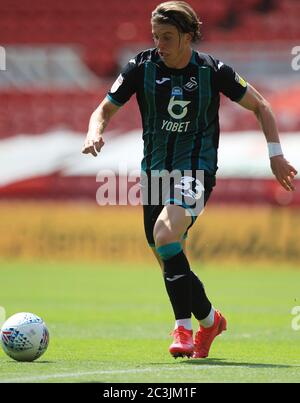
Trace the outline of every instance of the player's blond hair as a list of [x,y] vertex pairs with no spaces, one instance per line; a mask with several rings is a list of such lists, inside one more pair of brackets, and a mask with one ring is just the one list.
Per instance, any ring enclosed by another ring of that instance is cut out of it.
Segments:
[[196,13],[191,6],[187,3],[183,1],[167,1],[169,2],[164,2],[158,5],[152,13],[151,23],[162,24],[169,24],[175,26],[179,32],[186,33],[190,33],[192,36],[192,42],[197,42],[201,37],[200,27],[202,23],[200,21]]

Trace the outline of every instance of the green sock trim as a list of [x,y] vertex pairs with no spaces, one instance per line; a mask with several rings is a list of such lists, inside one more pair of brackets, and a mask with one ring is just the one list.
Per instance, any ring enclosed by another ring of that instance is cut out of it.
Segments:
[[157,253],[158,253],[162,260],[167,260],[178,254],[182,251],[182,246],[180,242],[175,242],[165,245],[161,246],[156,248]]

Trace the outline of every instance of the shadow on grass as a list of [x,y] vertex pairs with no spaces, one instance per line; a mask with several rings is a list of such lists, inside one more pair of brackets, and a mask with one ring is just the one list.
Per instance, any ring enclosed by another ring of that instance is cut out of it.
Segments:
[[257,363],[240,362],[230,361],[222,359],[189,359],[188,361],[184,361],[179,364],[184,365],[206,366],[231,367],[236,367],[259,368],[291,368],[300,367],[296,365],[280,364]]
[[[177,364],[181,365],[200,366],[198,367],[204,366],[206,369],[208,366],[215,367],[224,367],[224,369],[227,367],[240,367],[261,369],[268,368],[300,368],[300,365],[279,364],[259,363],[255,363],[230,361],[226,359],[218,358],[197,359],[177,358],[172,363],[168,362],[157,362],[147,363],[148,366],[162,366],[171,368],[177,365]],[[138,369],[139,367],[143,368],[146,363],[141,364],[136,366]]]

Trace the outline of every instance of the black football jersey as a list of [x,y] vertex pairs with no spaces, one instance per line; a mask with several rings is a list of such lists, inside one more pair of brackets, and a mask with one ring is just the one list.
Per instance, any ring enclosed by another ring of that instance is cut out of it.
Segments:
[[141,166],[143,171],[156,170],[204,170],[206,175],[214,177],[217,170],[217,155],[219,140],[219,118],[220,92],[234,101],[239,101],[244,95],[247,89],[247,83],[229,66],[209,55],[193,51],[189,64],[184,69],[176,69],[168,68],[160,58],[157,49],[150,49],[140,53],[127,64],[107,94],[108,99],[117,106],[123,106],[135,92],[137,99],[142,119],[143,129],[144,155]]

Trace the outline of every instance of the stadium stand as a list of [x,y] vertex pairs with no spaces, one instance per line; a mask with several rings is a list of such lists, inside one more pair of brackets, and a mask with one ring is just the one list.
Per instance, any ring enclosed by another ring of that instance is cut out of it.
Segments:
[[[152,46],[151,31],[149,21],[151,13],[159,1],[149,0],[142,2],[135,0],[126,0],[126,6],[118,0],[85,0],[52,1],[48,0],[12,0],[8,2],[0,1],[1,46],[6,47],[9,67],[7,72],[0,72],[0,141],[19,134],[38,135],[57,129],[70,130],[82,134],[86,132],[89,117],[109,88],[124,62],[124,51],[134,52]],[[228,50],[228,59],[221,59],[230,63],[238,53],[240,58],[235,60],[241,72],[252,56],[259,48],[259,43],[264,42],[264,46],[247,71],[252,83],[266,95],[273,106],[281,131],[300,131],[300,87],[297,72],[293,72],[283,55],[300,38],[300,5],[298,0],[200,0],[188,0],[203,21],[203,40],[199,46],[204,52],[208,48],[215,54],[214,49]],[[235,105],[222,98],[221,129],[226,132],[258,129],[257,120],[246,111],[234,112]],[[137,104],[133,100],[119,112],[108,127],[116,136],[141,127]],[[260,65],[256,62],[273,42],[276,50],[278,43],[287,45],[280,52],[274,51],[267,65]],[[277,77],[270,79],[276,64],[283,79],[279,84]],[[265,75],[257,79],[250,76],[256,68]],[[49,82],[43,74],[43,70],[52,78]],[[251,56],[247,55],[247,48],[251,46]],[[284,77],[286,69],[290,77]],[[53,61],[54,53],[58,57]],[[277,59],[274,64],[274,54]]]
[[[0,2],[1,45],[5,46],[28,45],[37,47],[53,45],[60,46],[77,46],[82,61],[99,77],[110,77],[118,73],[119,67],[118,63],[120,51],[125,47],[133,44],[137,47],[152,46],[149,19],[151,13],[158,1],[148,0],[142,4],[136,0],[128,0],[124,8],[118,0],[105,1],[91,0],[84,2],[77,0],[60,1],[14,0],[9,2]],[[217,41],[249,41],[264,40],[269,41],[284,40],[293,40],[300,37],[300,26],[298,22],[300,11],[299,3],[293,0],[242,0],[238,2],[230,0],[204,0],[200,1],[190,0],[191,4],[203,19],[204,44]],[[105,84],[94,86],[82,91],[70,91],[52,90],[52,85],[45,91],[24,92],[5,88],[3,92],[0,85],[1,112],[0,123],[0,137],[6,137],[19,131],[37,133],[41,130],[50,129],[55,125],[67,125],[70,129],[85,131],[89,112],[97,103],[108,88],[111,79],[108,78]],[[132,119],[128,120],[127,115],[137,116],[136,112],[133,108],[131,113],[121,117],[126,127],[132,128]],[[229,125],[225,125],[224,130],[234,130],[237,126],[236,121]],[[295,118],[292,125],[280,129],[295,130]],[[246,128],[251,129],[256,128],[251,121]],[[69,109],[65,104],[64,99],[69,99]],[[138,119],[133,126],[137,127]],[[227,123],[231,119],[224,119]]]
[[[126,7],[120,6],[119,0],[112,0],[108,2],[92,0],[86,2],[78,1],[47,1],[25,0],[21,2],[15,0],[8,2],[0,2],[1,44],[75,44],[81,44],[85,50],[85,60],[92,69],[100,75],[110,75],[116,72],[118,50],[128,43],[149,43],[151,39],[149,20],[152,11],[158,2],[151,0],[141,3],[136,0],[126,1]],[[300,38],[299,15],[299,6],[295,0],[242,0],[238,2],[231,0],[203,0],[199,2],[195,0],[189,2],[199,14],[203,23],[204,40],[208,41],[223,40],[237,41],[246,40],[294,40]]]

